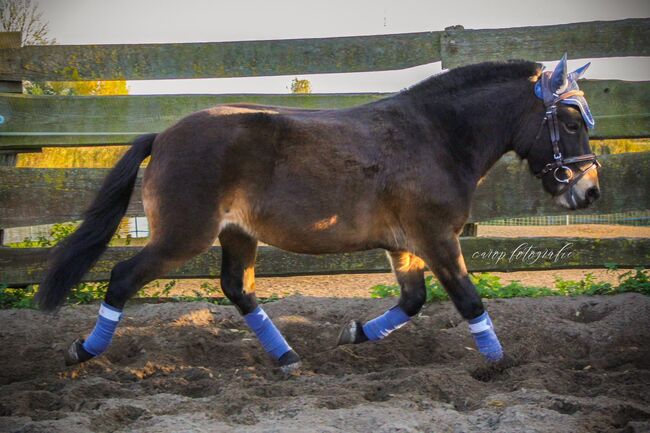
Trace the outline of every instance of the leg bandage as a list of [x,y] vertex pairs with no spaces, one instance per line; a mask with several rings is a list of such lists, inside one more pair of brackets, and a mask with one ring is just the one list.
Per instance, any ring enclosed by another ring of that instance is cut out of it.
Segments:
[[469,320],[469,327],[480,353],[484,355],[488,361],[495,362],[501,360],[503,356],[502,348],[497,336],[496,336],[492,322],[486,310],[483,314],[473,319]]
[[99,311],[99,315],[95,326],[88,338],[84,341],[83,348],[89,353],[95,356],[99,355],[105,351],[109,346],[122,314],[122,311],[103,302],[102,303]]
[[282,335],[262,308],[259,305],[255,310],[249,313],[244,316],[245,321],[249,327],[253,330],[266,352],[272,355],[276,360],[292,349]]
[[395,306],[387,311],[382,315],[368,322],[363,325],[363,331],[369,340],[379,340],[384,338],[410,320],[410,316],[403,311],[400,306]]

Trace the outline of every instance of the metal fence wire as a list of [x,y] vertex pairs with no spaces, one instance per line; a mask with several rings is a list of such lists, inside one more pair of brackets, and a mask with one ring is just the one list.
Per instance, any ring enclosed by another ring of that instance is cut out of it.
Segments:
[[596,215],[578,214],[571,214],[552,216],[540,216],[500,219],[479,222],[480,225],[513,226],[534,226],[557,225],[586,224],[615,224],[631,226],[650,226],[650,209],[643,211],[632,211],[609,214]]

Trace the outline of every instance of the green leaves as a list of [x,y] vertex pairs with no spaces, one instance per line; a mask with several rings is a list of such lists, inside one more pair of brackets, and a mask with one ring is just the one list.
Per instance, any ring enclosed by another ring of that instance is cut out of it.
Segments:
[[[640,293],[650,296],[650,276],[647,270],[640,268],[619,275],[617,286],[607,282],[597,282],[593,274],[588,273],[580,280],[567,280],[557,277],[553,288],[545,287],[526,286],[516,280],[505,285],[498,276],[488,273],[482,273],[470,274],[470,278],[482,298],[490,299],[495,298],[559,296],[598,295],[611,295],[628,292]],[[438,280],[428,275],[425,279],[428,303],[450,299]],[[371,298],[377,298],[396,297],[400,295],[399,285],[377,285],[370,288]]]

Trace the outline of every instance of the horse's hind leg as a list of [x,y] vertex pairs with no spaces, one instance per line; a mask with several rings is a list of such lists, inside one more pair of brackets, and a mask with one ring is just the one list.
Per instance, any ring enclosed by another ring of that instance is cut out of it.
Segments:
[[258,304],[254,290],[254,268],[257,245],[257,240],[253,238],[235,226],[228,226],[220,233],[219,238],[222,248],[221,283],[222,289],[229,300],[233,302],[243,316],[248,326],[254,331],[264,348],[278,363],[284,372],[290,372],[298,368],[300,364],[300,358],[291,348],[275,325]]
[[66,365],[71,365],[88,360],[103,353],[108,347],[119,322],[126,301],[130,298],[145,284],[164,275],[168,271],[184,262],[188,258],[170,257],[164,250],[150,244],[130,259],[120,262],[112,270],[108,289],[105,298],[100,307],[99,315],[95,327],[85,340],[78,339],[72,343],[65,354]]
[[356,344],[371,340],[380,340],[404,324],[419,312],[426,300],[426,290],[424,278],[425,264],[420,258],[409,252],[390,252],[389,257],[401,291],[400,299],[397,305],[378,317],[364,324],[358,321],[352,321],[341,331],[338,344]]

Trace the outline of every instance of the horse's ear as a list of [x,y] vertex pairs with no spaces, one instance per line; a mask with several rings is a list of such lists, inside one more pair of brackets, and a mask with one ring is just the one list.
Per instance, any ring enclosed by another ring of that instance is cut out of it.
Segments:
[[541,76],[544,69],[544,65],[540,63],[536,63],[535,73],[529,77],[529,81],[534,82],[538,82]]
[[568,84],[567,61],[567,54],[565,53],[560,61],[555,68],[552,74],[550,81],[550,89],[553,93],[558,94],[563,92],[566,88]]
[[589,67],[591,63],[591,61],[583,66],[577,69],[573,72],[569,74],[568,79],[570,81],[576,81],[581,78]]

